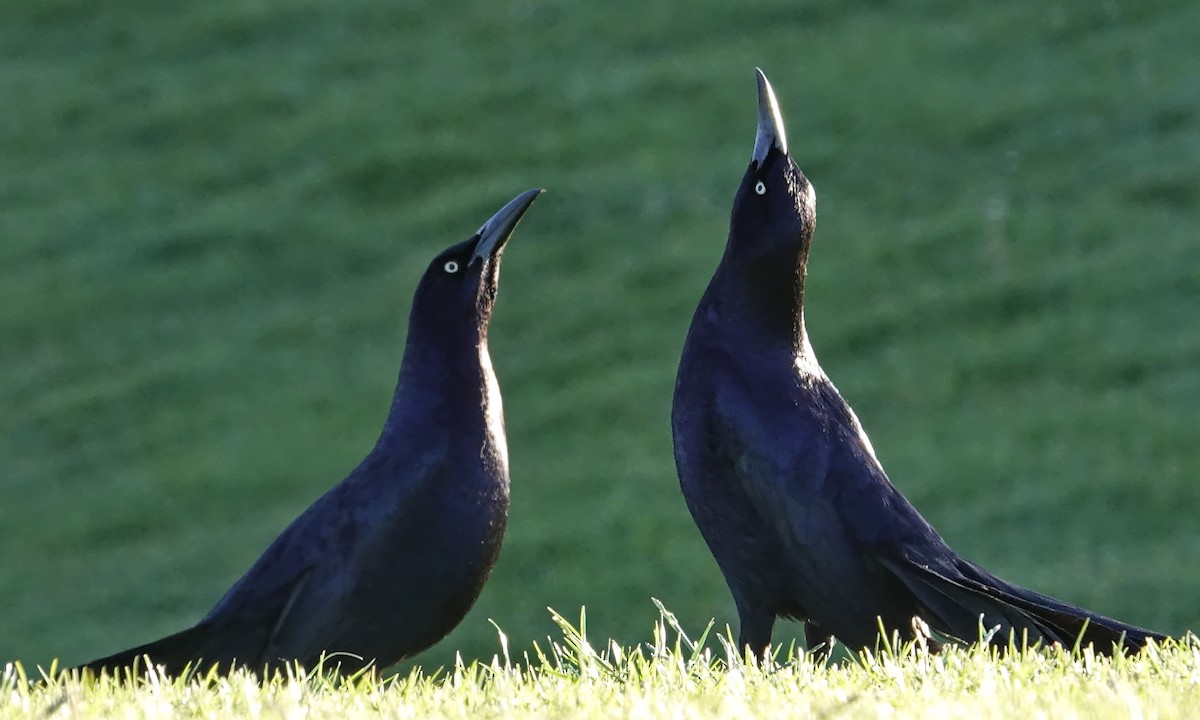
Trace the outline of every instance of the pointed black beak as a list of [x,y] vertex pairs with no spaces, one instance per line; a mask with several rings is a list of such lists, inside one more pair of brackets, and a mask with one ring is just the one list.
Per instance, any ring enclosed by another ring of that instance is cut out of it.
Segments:
[[472,259],[472,263],[496,257],[501,251],[504,245],[511,236],[520,220],[536,198],[542,193],[543,189],[531,189],[519,195],[510,201],[486,222],[482,226],[476,234],[478,238]]
[[785,129],[780,109],[773,88],[761,69],[756,68],[758,93],[758,122],[752,159],[761,167],[772,147],[776,148],[780,153],[787,155],[788,147]]

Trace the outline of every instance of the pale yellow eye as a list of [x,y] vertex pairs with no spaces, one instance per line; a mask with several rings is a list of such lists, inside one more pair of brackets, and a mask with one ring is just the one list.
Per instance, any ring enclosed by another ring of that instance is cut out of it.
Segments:
[[444,268],[445,272],[452,274],[458,272],[459,268],[458,262],[453,260],[449,260],[444,264]]
[[755,190],[756,194],[760,195],[764,195],[766,191],[766,186],[762,181],[758,181],[755,186],[754,190]]

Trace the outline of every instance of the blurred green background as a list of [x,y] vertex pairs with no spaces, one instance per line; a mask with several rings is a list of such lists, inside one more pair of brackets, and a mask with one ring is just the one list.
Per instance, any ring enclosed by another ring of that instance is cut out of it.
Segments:
[[452,636],[417,660],[428,666],[497,652],[494,618],[518,650],[554,631],[546,606],[573,617],[586,604],[592,635],[647,640],[657,596],[691,629],[735,619],[725,586],[684,507],[675,480],[668,417],[677,357],[692,310],[723,248],[729,205],[754,141],[756,64],[775,82],[795,157],[817,186],[820,216],[810,274],[808,321],[821,362],[860,415],[894,481],[962,553],[1014,581],[1172,634],[1200,626],[1200,269],[1200,46],[1197,2],[794,2],[607,3],[230,0],[190,3],[9,0],[0,15],[0,660],[77,662],[179,629],[201,617],[286,523],[355,464],[373,443],[393,388],[414,281],[436,251],[467,236],[503,202],[531,185],[547,187],[507,251],[491,349],[506,401],[514,497],[507,543],[481,602]]

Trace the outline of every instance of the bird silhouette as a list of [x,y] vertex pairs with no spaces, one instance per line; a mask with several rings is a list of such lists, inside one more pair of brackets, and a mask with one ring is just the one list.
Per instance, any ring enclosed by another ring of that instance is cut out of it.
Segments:
[[488,352],[488,329],[498,286],[501,254],[514,229],[541,190],[534,189],[512,199],[467,240],[440,252],[425,271],[414,294],[400,374],[385,424],[373,449],[351,473],[298,516],[198,624],[182,632],[79,666],[95,672],[131,667],[145,658],[174,676],[187,668],[229,670],[236,666],[258,671],[296,662],[311,668],[324,658],[324,667],[345,672],[389,666],[438,642],[461,621],[481,592],[497,558],[506,529],[509,501],[509,471],[501,397]]
[[1011,584],[958,555],[891,483],[857,417],[824,372],[809,340],[803,308],[807,265],[817,212],[813,186],[793,161],[776,95],[764,74],[758,70],[758,122],[753,154],[735,196],[725,252],[693,316],[679,366],[671,416],[675,458],[683,496],[733,595],[739,618],[739,644],[761,656],[768,651],[774,623],[779,616],[803,621],[809,647],[834,637],[855,650],[874,646],[882,630],[909,638],[919,633],[914,617],[943,637],[969,643],[986,637],[993,645],[1084,642],[1100,652],[1139,647],[1164,635],[1126,624]]

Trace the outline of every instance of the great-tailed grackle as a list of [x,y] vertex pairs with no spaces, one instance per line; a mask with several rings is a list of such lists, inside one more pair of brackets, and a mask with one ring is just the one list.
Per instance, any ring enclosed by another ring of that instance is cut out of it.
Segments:
[[145,656],[171,674],[180,674],[186,667],[246,667],[255,672],[294,661],[310,667],[328,652],[326,666],[348,672],[372,665],[377,671],[437,643],[461,621],[480,593],[498,556],[508,519],[509,473],[501,400],[488,352],[487,333],[497,291],[501,251],[540,190],[529,190],[510,201],[466,241],[446,249],[430,263],[415,292],[399,378],[387,420],[375,446],[357,468],[295,519],[200,623],[177,634],[80,666],[96,672],[133,666]]
[[733,595],[740,621],[739,644],[759,655],[767,652],[777,616],[802,620],[810,647],[832,637],[857,650],[875,644],[881,627],[911,638],[916,616],[947,638],[972,643],[990,628],[992,644],[1055,642],[1071,647],[1079,637],[1100,652],[1112,652],[1116,643],[1130,649],[1165,636],[1122,623],[1008,583],[956,554],[889,480],[857,418],[818,364],[806,330],[802,302],[815,217],[814,187],[792,160],[774,91],[760,70],[758,74],[758,124],[752,159],[735,196],[725,252],[695,312],[682,353],[671,414],[675,456],[683,496]]

